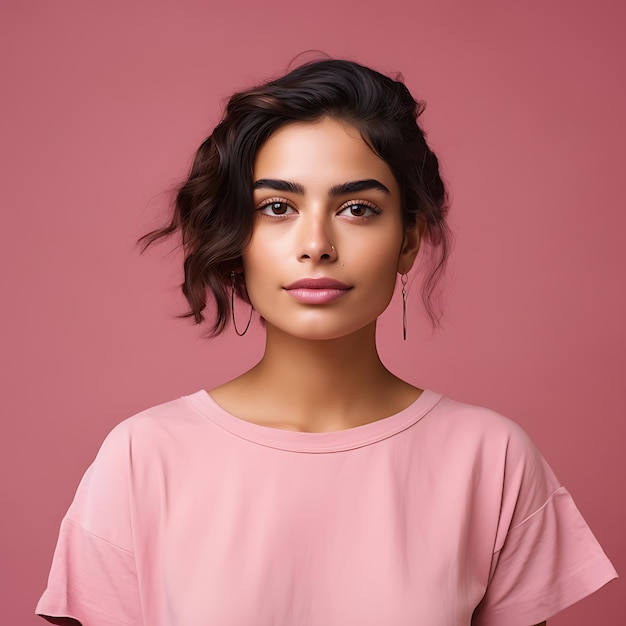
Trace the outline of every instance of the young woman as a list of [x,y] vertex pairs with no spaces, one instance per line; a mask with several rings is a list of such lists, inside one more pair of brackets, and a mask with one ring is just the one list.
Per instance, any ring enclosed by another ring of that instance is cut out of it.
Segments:
[[340,625],[534,626],[608,582],[616,574],[568,495],[522,430],[507,419],[485,409],[463,405],[398,379],[381,364],[375,343],[376,322],[398,287],[402,290],[423,242],[431,262],[423,293],[428,311],[436,317],[430,297],[447,255],[446,196],[436,160],[417,121],[421,109],[403,84],[352,62],[325,60],[302,66],[279,79],[233,96],[219,125],[199,149],[188,180],[181,186],[170,226],[149,235],[146,243],[176,233],[181,235],[185,252],[183,289],[195,320],[202,323],[208,296],[214,306],[213,333],[220,333],[232,319],[239,334],[244,334],[254,310],[263,319],[267,336],[265,355],[249,372],[209,392],[200,391],[129,418],[112,431],[86,474],[63,522],[48,586],[36,610],[54,623],[81,623],[85,626]]

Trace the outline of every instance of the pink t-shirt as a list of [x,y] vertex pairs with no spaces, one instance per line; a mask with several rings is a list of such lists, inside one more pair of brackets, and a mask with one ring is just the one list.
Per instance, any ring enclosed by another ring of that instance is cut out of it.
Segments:
[[204,390],[139,413],[113,429],[83,479],[62,525],[48,585],[35,611],[40,615],[74,617],[87,626],[371,626],[532,626],[602,586],[617,575],[570,498],[521,428],[494,412],[454,402],[427,390],[410,406],[396,415],[356,428],[330,433],[303,433],[263,427],[236,418],[217,405]]

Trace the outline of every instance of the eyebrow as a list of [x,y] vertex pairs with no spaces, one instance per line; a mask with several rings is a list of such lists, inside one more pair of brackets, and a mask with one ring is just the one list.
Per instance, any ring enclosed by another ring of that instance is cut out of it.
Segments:
[[271,179],[260,179],[254,182],[253,189],[269,189],[279,191],[292,193],[300,195],[304,195],[305,191],[303,186],[297,183],[283,180]]
[[[382,183],[375,179],[365,179],[363,180],[352,181],[335,185],[329,189],[329,196],[333,197],[368,190],[377,190],[385,193],[390,194],[389,189]],[[289,181],[273,179],[259,179],[253,185],[254,189],[269,189],[301,195],[305,195],[305,189],[301,184]]]
[[329,190],[330,197],[358,192],[366,190],[378,190],[390,194],[389,189],[381,182],[375,179],[367,179],[363,180],[353,181],[335,185]]

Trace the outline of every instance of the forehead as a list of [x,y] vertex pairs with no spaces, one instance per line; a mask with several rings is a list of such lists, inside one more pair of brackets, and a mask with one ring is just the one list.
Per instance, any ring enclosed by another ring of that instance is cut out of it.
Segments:
[[388,186],[398,188],[395,179],[387,163],[376,154],[362,138],[358,130],[348,123],[327,117],[315,122],[289,124],[278,129],[261,147],[257,153],[254,165],[254,179],[265,178],[279,178],[301,183],[317,181],[321,184],[342,182],[376,177]]

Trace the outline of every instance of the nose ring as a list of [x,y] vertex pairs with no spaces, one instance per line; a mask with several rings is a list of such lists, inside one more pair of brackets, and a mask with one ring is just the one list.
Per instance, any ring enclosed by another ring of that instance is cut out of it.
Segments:
[[334,251],[335,251],[335,249],[334,245],[331,244],[331,250]]

